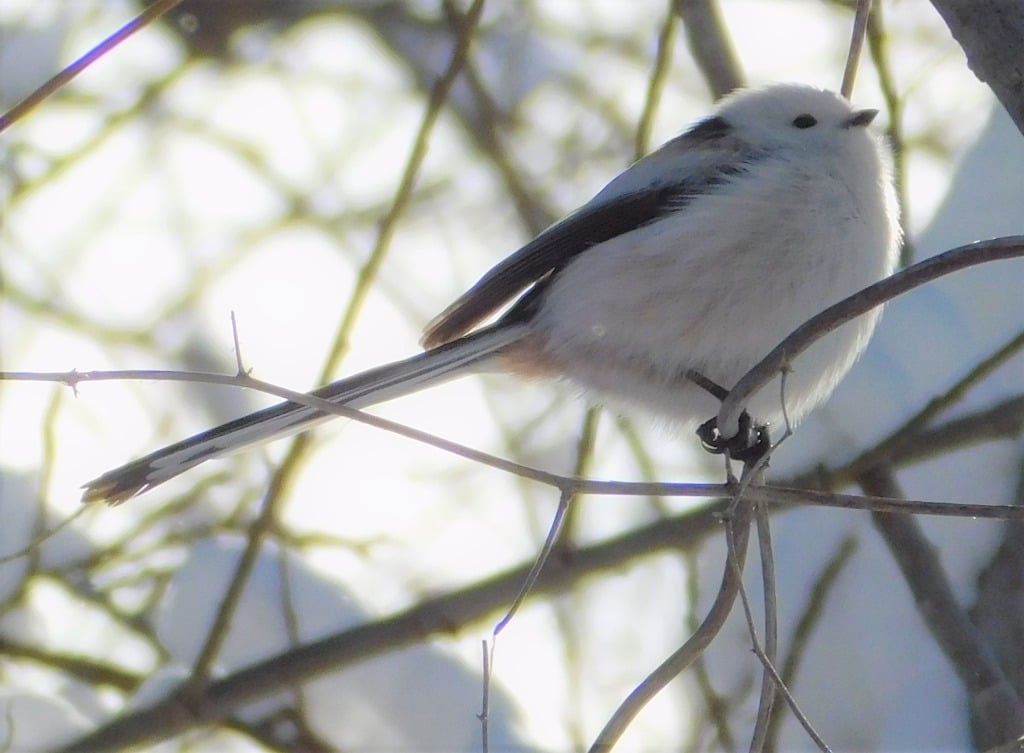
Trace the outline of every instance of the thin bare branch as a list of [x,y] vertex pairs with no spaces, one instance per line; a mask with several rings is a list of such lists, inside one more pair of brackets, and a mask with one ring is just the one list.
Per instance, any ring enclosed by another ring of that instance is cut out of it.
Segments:
[[762,674],[761,692],[756,719],[749,749],[753,753],[757,753],[763,749],[775,707],[775,699],[778,688],[775,671],[768,672],[767,666],[774,668],[778,657],[778,605],[774,556],[772,546],[770,519],[763,503],[756,503],[754,513],[758,537],[765,610],[764,616],[765,632],[763,648],[759,644],[746,593],[742,594],[752,642],[756,650],[762,651],[766,667]]
[[884,26],[882,4],[874,4],[868,17],[867,40],[878,84],[885,102],[888,121],[885,133],[892,159],[893,181],[896,192],[903,234],[899,268],[909,266],[915,258],[914,242],[908,229],[912,226],[908,196],[907,147],[904,129],[904,101],[898,89],[889,52],[888,37]]
[[785,368],[801,353],[819,339],[846,322],[863,314],[908,291],[938,278],[978,264],[1024,256],[1024,236],[1010,236],[968,244],[951,250],[920,262],[860,291],[814,316],[791,333],[761,361],[746,373],[732,389],[721,405],[717,418],[719,430],[726,438],[738,433],[739,417],[748,398],[763,387]]
[[571,478],[516,463],[377,416],[334,404],[308,394],[291,391],[247,376],[208,374],[172,371],[73,372],[0,372],[0,381],[7,379],[77,383],[88,381],[131,379],[161,381],[207,381],[220,384],[230,384],[260,390],[315,409],[352,419],[490,467],[564,490],[590,495],[711,497],[735,495],[742,487],[755,499],[778,505],[805,505],[944,516],[1017,520],[1024,519],[1024,507],[975,503],[945,503],[832,493],[815,490],[769,486],[727,484],[606,481]]
[[73,62],[18,103],[0,117],[0,133],[25,116],[46,99],[74,79],[91,65],[124,41],[172,9],[184,0],[156,0],[137,16],[84,55]]
[[762,692],[750,748],[751,753],[759,752],[765,749],[767,742],[768,726],[772,717],[771,708],[766,706],[765,686],[772,687],[770,698],[773,702],[775,693],[780,693],[811,739],[822,753],[830,753],[831,749],[810,722],[790,692],[776,668],[775,663],[762,647],[757,639],[752,610],[745,590],[741,584],[740,595],[744,615],[752,640],[752,650],[761,663],[763,671]]
[[547,561],[558,539],[561,528],[573,496],[563,491],[560,496],[557,509],[552,521],[546,538],[541,550],[523,583],[520,591],[505,614],[493,628],[492,636],[495,640],[511,620],[529,594]]
[[[856,549],[856,540],[848,535],[840,544],[835,553],[828,561],[815,581],[805,607],[799,616],[788,644],[789,650],[779,669],[779,678],[783,688],[792,688],[798,675],[800,664],[805,654],[813,630],[823,616],[826,599],[836,581]],[[766,738],[765,753],[773,753],[778,749],[778,738],[784,716],[781,712],[772,717]]]
[[326,382],[348,351],[351,334],[389,250],[400,219],[409,205],[422,166],[426,158],[433,131],[453,87],[468,59],[470,48],[483,12],[485,0],[475,0],[465,16],[461,16],[446,2],[446,8],[450,16],[457,20],[456,39],[447,66],[432,88],[425,110],[411,148],[390,209],[380,222],[376,239],[367,259],[357,274],[357,280],[322,368],[319,381]]
[[745,496],[735,500],[732,515],[728,521],[727,530],[730,539],[725,567],[719,591],[710,609],[696,632],[631,692],[609,719],[589,749],[589,753],[606,753],[612,750],[617,741],[647,703],[692,663],[717,636],[730,612],[740,589],[748,542],[753,505]]
[[673,47],[676,35],[677,20],[674,11],[670,8],[662,27],[658,39],[654,65],[648,80],[648,86],[645,98],[644,107],[637,124],[634,146],[634,158],[638,159],[646,154],[650,146],[650,137],[653,127],[656,112],[671,68]]
[[851,99],[862,50],[872,5],[872,0],[857,0],[856,8],[847,60],[845,66],[840,92],[847,99]]
[[923,444],[921,436],[927,426],[945,411],[963,399],[970,389],[983,381],[998,368],[1024,349],[1024,331],[1020,331],[973,367],[950,387],[942,393],[934,397],[920,410],[873,447],[848,464],[848,471],[853,477],[884,462],[889,463],[911,444]]

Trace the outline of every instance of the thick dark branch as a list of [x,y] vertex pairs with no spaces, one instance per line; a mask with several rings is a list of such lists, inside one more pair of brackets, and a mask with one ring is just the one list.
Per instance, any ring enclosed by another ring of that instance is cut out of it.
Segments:
[[[506,607],[516,597],[531,566],[522,566],[456,591],[423,601],[405,611],[325,637],[257,663],[205,686],[192,694],[170,696],[149,707],[133,711],[61,749],[65,753],[85,751],[96,753],[120,751],[173,737],[201,725],[220,722],[231,717],[243,705],[314,678],[404,647],[419,644],[433,634],[449,635]],[[721,528],[720,515],[730,503],[726,502],[656,523],[605,542],[577,550],[560,552],[548,560],[531,593],[531,598],[564,591],[588,575],[619,570],[625,562],[659,551],[685,550]]]
[[[985,730],[985,739],[999,743],[1013,741],[1024,732],[1024,703],[993,658],[979,633],[957,601],[934,546],[930,545],[914,516],[873,512],[872,517],[876,528],[883,537],[913,594],[919,612],[935,640],[956,672],[968,694],[976,724]],[[889,469],[877,468],[863,474],[860,480],[862,488],[869,493],[897,497],[900,492]]]
[[969,66],[978,78],[990,87],[1015,122],[1019,130],[1024,134],[1024,56],[1021,52],[1021,44],[1024,39],[1024,4],[1005,0],[932,0],[933,5],[942,17],[965,53]]

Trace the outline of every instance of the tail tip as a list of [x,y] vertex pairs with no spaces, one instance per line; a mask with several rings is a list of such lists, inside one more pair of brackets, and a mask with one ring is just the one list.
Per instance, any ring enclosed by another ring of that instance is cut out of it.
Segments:
[[145,486],[127,486],[119,483],[115,480],[105,480],[101,477],[82,485],[83,490],[81,500],[82,504],[92,504],[98,502],[104,502],[111,507],[119,505],[145,490]]

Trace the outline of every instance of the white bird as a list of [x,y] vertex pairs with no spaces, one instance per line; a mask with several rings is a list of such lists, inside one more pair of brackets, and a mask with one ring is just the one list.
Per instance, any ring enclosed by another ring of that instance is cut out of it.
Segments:
[[[796,327],[821,310],[893,272],[900,238],[898,212],[883,146],[867,129],[878,111],[855,108],[835,93],[802,85],[780,84],[737,92],[724,99],[715,113],[629,167],[587,203],[499,263],[428,325],[422,341],[426,352],[328,384],[311,394],[340,405],[360,409],[470,372],[499,371],[566,379],[597,400],[630,409],[637,408],[677,424],[691,425],[718,412],[718,399],[694,382],[695,375],[727,389]],[[208,460],[252,444],[303,431],[333,416],[287,401],[213,428],[108,472],[84,485],[83,501],[123,502]],[[865,347],[878,317],[878,309],[838,328],[793,361],[785,385],[785,414],[795,423],[828,395]],[[760,421],[775,422],[783,416],[778,381],[755,394],[746,408]]]

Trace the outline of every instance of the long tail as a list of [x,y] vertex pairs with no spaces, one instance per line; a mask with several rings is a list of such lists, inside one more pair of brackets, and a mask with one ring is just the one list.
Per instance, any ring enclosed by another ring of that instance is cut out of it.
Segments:
[[[292,402],[283,403],[252,413],[163,448],[108,472],[83,485],[83,503],[104,500],[111,504],[118,504],[144,492],[208,460],[231,453],[246,446],[301,432],[335,416]],[[355,408],[362,408],[421,390],[474,370],[479,370],[500,350],[522,338],[526,331],[525,326],[505,324],[492,327],[401,361],[374,368],[315,390],[310,394],[337,404]]]

